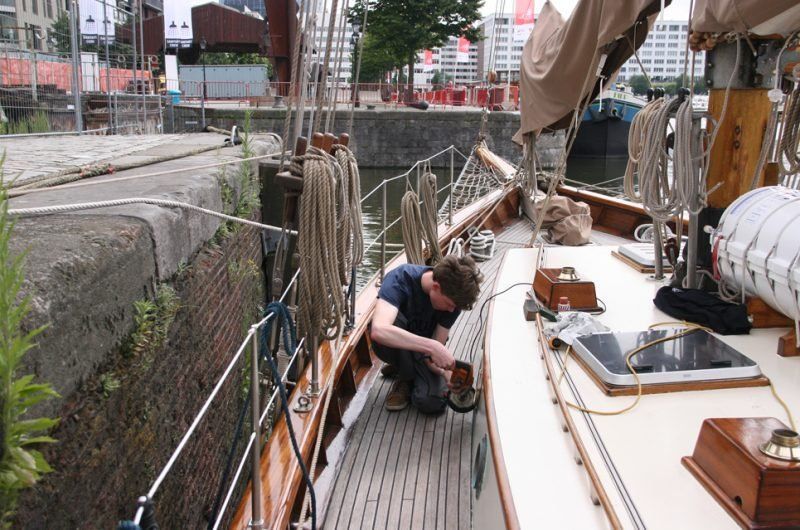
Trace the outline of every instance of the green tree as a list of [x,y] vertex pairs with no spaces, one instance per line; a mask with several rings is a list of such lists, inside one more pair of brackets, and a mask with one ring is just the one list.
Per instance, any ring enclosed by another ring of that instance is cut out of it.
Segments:
[[[370,53],[380,51],[383,56],[391,59],[392,67],[409,66],[408,93],[409,99],[413,91],[414,75],[414,66],[419,51],[443,46],[450,37],[464,36],[472,42],[476,42],[481,39],[480,32],[473,24],[481,18],[480,10],[484,0],[357,0],[349,14],[351,22],[359,22],[363,19],[364,9],[368,7],[369,13],[367,32],[375,41],[374,47],[370,49]],[[367,50],[365,46],[364,61],[367,57]]]
[[439,71],[441,70],[436,70],[431,78],[431,84],[443,84],[449,81],[453,80],[453,76],[445,72]]
[[649,86],[648,82],[645,76],[641,75],[633,75],[628,82],[632,89],[635,94],[641,95],[645,94]]
[[56,20],[52,24],[50,32],[54,40],[57,51],[61,53],[71,53],[71,47],[70,38],[69,17],[67,12],[62,12]]
[[268,57],[260,55],[256,53],[205,53],[204,58],[205,64],[210,65],[266,65],[270,74],[272,70],[271,64]]
[[[359,75],[359,83],[376,83],[384,79],[384,74],[389,71],[395,68],[398,60],[387,50],[368,31],[364,37],[363,50],[363,61],[362,59]],[[356,48],[351,54],[351,64],[354,65],[351,71],[351,82],[355,82],[355,66],[358,61],[358,49]]]

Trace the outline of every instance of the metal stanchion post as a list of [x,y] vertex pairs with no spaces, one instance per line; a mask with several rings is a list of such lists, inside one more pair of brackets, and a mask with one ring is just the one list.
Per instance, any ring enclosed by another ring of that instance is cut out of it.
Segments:
[[450,187],[449,191],[448,224],[452,226],[453,222],[453,217],[454,183],[454,151],[451,146],[450,155],[450,176],[449,183]]
[[306,392],[306,395],[310,397],[317,397],[321,394],[319,379],[319,361],[318,357],[319,343],[318,337],[314,337],[311,342],[310,354],[312,367],[312,374],[310,383]]
[[76,0],[72,0],[70,3],[69,17],[70,31],[70,40],[72,59],[72,91],[73,91],[76,131],[80,133],[83,129],[82,114],[82,106],[80,84],[80,68],[81,66],[76,25],[77,21],[77,4]]
[[259,376],[258,330],[258,326],[251,327],[252,337],[251,378],[251,405],[253,432],[255,436],[251,451],[252,469],[252,518],[249,527],[259,530],[263,528],[263,521],[261,511],[261,491],[260,460],[261,442],[260,419]]
[[654,280],[660,280],[664,278],[663,267],[663,245],[661,229],[661,223],[654,220],[653,225],[654,235],[653,239],[654,249],[654,257],[655,271]]
[[386,240],[387,236],[386,232],[387,220],[387,184],[386,180],[383,180],[382,185],[382,225],[381,256],[381,267],[380,278],[382,284],[385,276],[386,250]]

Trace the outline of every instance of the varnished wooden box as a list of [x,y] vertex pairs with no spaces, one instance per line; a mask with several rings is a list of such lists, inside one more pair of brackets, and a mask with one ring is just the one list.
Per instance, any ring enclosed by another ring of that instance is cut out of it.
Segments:
[[560,297],[568,297],[572,310],[592,310],[598,307],[594,282],[588,281],[564,281],[557,279],[562,270],[558,268],[539,268],[536,273],[533,286],[536,297],[552,310],[557,310]]
[[682,463],[701,483],[705,488],[736,521],[742,528],[757,529],[800,528],[800,464],[768,457],[759,450],[759,445],[769,440],[773,429],[788,429],[783,423],[774,418],[719,418],[704,420],[692,457],[683,457]]

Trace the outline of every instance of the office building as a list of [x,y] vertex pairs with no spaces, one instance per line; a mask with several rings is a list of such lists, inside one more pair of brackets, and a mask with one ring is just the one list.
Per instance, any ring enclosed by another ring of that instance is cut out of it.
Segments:
[[[655,81],[670,81],[683,74],[688,25],[687,21],[656,21],[647,38],[638,51],[639,58],[648,75]],[[621,68],[617,80],[623,82],[629,81],[631,77],[642,74],[641,68],[634,55]],[[694,69],[696,78],[703,78],[705,66],[705,52],[701,52],[696,55]],[[690,75],[692,55],[690,50],[688,57],[689,65],[686,71]]]

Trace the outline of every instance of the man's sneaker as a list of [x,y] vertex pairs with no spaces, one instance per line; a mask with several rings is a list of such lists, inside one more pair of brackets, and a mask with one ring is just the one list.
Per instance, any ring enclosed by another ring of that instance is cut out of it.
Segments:
[[396,378],[398,374],[398,370],[395,366],[388,363],[384,363],[380,371],[382,376],[386,378]]
[[396,380],[393,384],[386,397],[384,405],[387,411],[400,411],[407,407],[410,401],[411,388],[408,382],[400,380]]

